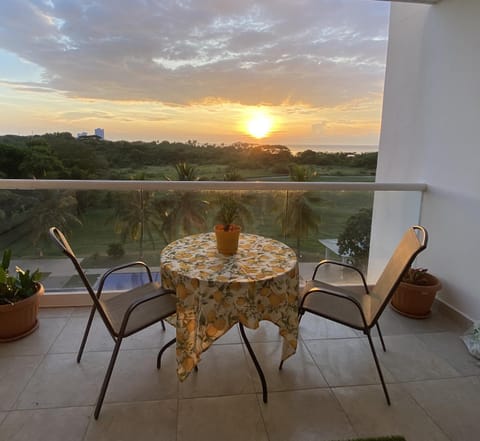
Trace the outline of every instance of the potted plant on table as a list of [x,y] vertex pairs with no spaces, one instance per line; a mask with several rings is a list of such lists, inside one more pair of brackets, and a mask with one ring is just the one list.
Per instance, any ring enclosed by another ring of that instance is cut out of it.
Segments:
[[40,282],[41,274],[38,269],[33,272],[29,270],[23,270],[17,266],[15,275],[10,275],[9,270],[11,255],[11,250],[4,251],[0,269],[0,342],[12,341],[23,337],[33,332],[38,326],[38,314],[39,296],[45,292],[43,286]]
[[392,298],[391,303],[392,308],[397,312],[408,317],[415,318],[426,318],[430,316],[431,310],[436,294],[441,288],[441,284],[438,278],[429,273],[427,269],[423,268],[409,268],[403,277]]
[[237,253],[239,237],[241,229],[240,225],[236,224],[240,218],[240,209],[239,205],[232,195],[220,195],[216,202],[219,208],[214,220],[220,223],[215,225],[214,229],[216,237],[218,251],[223,254],[228,255],[232,255]]
[[241,231],[241,227],[245,221],[250,220],[250,212],[246,204],[245,198],[240,195],[229,194],[223,194],[217,197],[214,204],[219,208],[214,219],[219,223],[214,226],[217,243],[217,248],[220,253],[227,255],[232,255],[237,253],[239,236]]

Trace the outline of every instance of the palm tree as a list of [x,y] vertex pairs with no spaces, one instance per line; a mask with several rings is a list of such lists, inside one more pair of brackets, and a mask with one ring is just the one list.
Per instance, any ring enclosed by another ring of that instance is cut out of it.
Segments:
[[122,195],[117,199],[114,214],[115,223],[114,228],[116,233],[120,235],[123,243],[129,238],[134,241],[139,241],[139,257],[143,257],[145,237],[147,235],[154,248],[155,246],[154,236],[153,232],[161,230],[161,223],[158,217],[158,213],[154,204],[152,193],[144,190],[137,190],[133,195],[129,194]]
[[190,165],[185,162],[183,162],[175,165],[175,169],[177,174],[177,180],[180,181],[196,181],[200,179],[197,175],[196,169],[195,167]]
[[[287,191],[284,209],[280,214],[279,219],[284,237],[292,235],[296,238],[296,251],[298,256],[300,256],[300,244],[301,238],[307,236],[310,231],[316,232],[318,229],[318,224],[320,220],[314,210],[313,203],[321,201],[321,199],[308,192],[302,191]],[[310,181],[315,174],[309,169],[303,166],[297,165],[290,166],[290,180],[296,182],[303,182]]]
[[[173,191],[169,191],[165,196],[160,198],[155,202],[156,210],[161,220],[161,232],[164,238],[167,243],[182,235],[191,234],[196,231],[200,230],[206,226],[205,217],[208,203],[200,198],[198,193],[190,191],[185,192]],[[176,175],[176,180],[181,181],[197,181],[199,178],[195,167],[183,162],[175,165]],[[165,177],[169,180],[171,178]]]
[[28,223],[30,231],[30,235],[33,245],[39,247],[39,255],[43,256],[43,247],[49,240],[49,236],[48,231],[51,226],[57,226],[60,230],[68,231],[71,224],[81,224],[80,219],[76,216],[77,206],[77,201],[75,196],[71,192],[65,191],[40,191],[37,198],[31,209],[31,216],[28,217]]

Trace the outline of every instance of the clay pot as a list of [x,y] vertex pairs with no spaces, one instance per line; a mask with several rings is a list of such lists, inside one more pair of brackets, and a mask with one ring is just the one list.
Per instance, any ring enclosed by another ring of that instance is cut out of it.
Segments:
[[217,244],[217,249],[221,254],[228,255],[232,255],[236,253],[238,249],[238,245],[239,237],[241,229],[239,225],[233,224],[230,225],[229,229],[225,232],[224,225],[220,224],[215,226],[214,230],[215,232]]
[[39,301],[39,296],[44,294],[44,289],[43,285],[39,283],[39,288],[35,294],[14,304],[0,305],[0,342],[5,342],[17,340],[30,334],[38,328],[38,318],[37,320]]
[[425,275],[430,279],[430,284],[426,285],[419,285],[403,282],[400,283],[392,297],[391,304],[392,308],[397,312],[408,317],[415,318],[426,318],[430,316],[431,312],[431,308],[437,292],[441,289],[441,283],[436,277],[430,274]]

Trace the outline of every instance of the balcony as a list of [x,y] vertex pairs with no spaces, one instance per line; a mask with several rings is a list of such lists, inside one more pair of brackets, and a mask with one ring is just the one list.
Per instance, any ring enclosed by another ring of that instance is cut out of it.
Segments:
[[[388,352],[379,354],[392,397],[392,407],[386,405],[370,353],[361,349],[368,345],[363,335],[307,314],[301,322],[299,350],[286,362],[283,371],[278,371],[281,343],[274,325],[264,322],[259,330],[246,330],[264,369],[270,393],[268,405],[261,402],[261,385],[236,327],[202,356],[199,370],[182,383],[177,381],[174,351],[167,351],[161,371],[155,370],[155,357],[159,348],[174,335],[174,329],[154,327],[126,340],[114,372],[100,419],[96,421],[92,418],[93,407],[113,345],[101,322],[96,322],[82,362],[77,365],[75,355],[88,312],[82,305],[87,300],[76,281],[70,263],[50,253],[35,262],[48,274],[39,330],[24,340],[0,345],[0,386],[4,398],[0,410],[1,440],[32,437],[87,440],[127,438],[132,439],[243,439],[308,440],[313,438],[329,440],[365,436],[401,434],[410,440],[470,440],[476,436],[480,366],[468,353],[459,337],[466,330],[467,322],[439,301],[430,320],[414,320],[402,317],[388,308],[381,321]],[[275,198],[283,203],[292,192],[311,192],[322,205],[327,197],[351,199],[352,195],[370,204],[379,202],[398,209],[388,224],[400,235],[407,226],[418,221],[424,184],[384,184],[149,182],[106,182],[2,181],[3,188],[27,195],[31,192],[71,191],[122,192],[133,197],[141,192],[193,192],[204,196],[211,191],[240,191],[264,200]],[[312,264],[335,250],[324,248],[318,239],[319,231],[301,240],[300,263],[302,278],[310,277]],[[88,239],[79,226],[72,237],[84,235],[77,243],[81,254],[91,262],[91,246],[97,241],[105,251],[111,238],[101,231],[113,231],[113,221],[106,225],[96,223],[98,235]],[[389,245],[382,241],[383,249],[376,249],[375,259],[370,255],[370,278],[384,264]],[[158,266],[159,244],[156,248],[149,245],[142,252],[152,266]],[[272,232],[275,217],[271,216],[249,232],[265,234],[267,224]],[[331,228],[322,237],[342,228],[343,224],[324,218],[321,225]],[[126,244],[127,251],[138,254],[138,242]],[[102,269],[92,264],[89,271],[94,279]],[[86,216],[84,223],[95,225],[95,217]],[[326,275],[339,281],[343,273]],[[277,237],[288,242],[292,237]],[[69,307],[46,308],[63,304]],[[454,422],[449,416],[455,412]]]
[[118,439],[199,441],[214,439],[244,440],[331,440],[365,436],[401,434],[408,440],[473,440],[477,437],[480,388],[478,363],[469,356],[458,337],[465,328],[438,306],[429,320],[414,320],[402,317],[387,308],[381,321],[387,347],[387,353],[379,352],[392,399],[392,407],[387,407],[365,339],[359,334],[307,314],[301,322],[299,349],[285,364],[282,372],[277,369],[282,345],[275,329],[266,322],[256,331],[247,331],[264,370],[269,388],[269,403],[263,404],[258,376],[235,327],[203,355],[198,369],[183,383],[177,382],[174,350],[166,351],[161,371],[155,370],[155,358],[159,347],[173,335],[173,328],[153,327],[125,340],[99,420],[92,419],[93,408],[113,345],[102,324],[96,321],[82,361],[77,365],[75,355],[88,312],[87,308],[42,308],[40,327],[34,334],[20,341],[0,345],[0,440],[89,440]]

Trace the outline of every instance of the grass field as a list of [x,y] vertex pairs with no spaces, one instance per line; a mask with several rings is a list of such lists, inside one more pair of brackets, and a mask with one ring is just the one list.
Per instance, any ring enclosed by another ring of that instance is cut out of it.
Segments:
[[[113,259],[106,254],[110,244],[122,242],[120,236],[115,232],[112,203],[113,198],[105,192],[90,192],[92,199],[99,199],[81,215],[81,225],[72,225],[68,233],[72,246],[78,255],[87,258],[88,266],[102,268],[126,261],[139,258],[139,241],[128,240],[122,244],[126,254],[121,258]],[[310,231],[307,237],[301,237],[301,250],[302,260],[313,261],[323,257],[325,250],[317,240],[327,238],[336,238],[341,233],[348,218],[362,208],[370,208],[373,203],[373,192],[341,192],[322,192],[318,194],[310,193],[317,201],[313,204],[318,226],[317,231]],[[244,226],[244,231],[263,235],[281,240],[296,248],[296,237],[281,235],[281,217],[287,192],[256,192],[250,209],[253,221]],[[23,225],[0,233],[0,249],[11,247],[15,257],[38,257],[42,255],[47,258],[60,257],[59,253],[50,241],[47,235],[37,244],[33,244],[27,227]],[[335,167],[330,169],[320,168],[315,180],[371,182],[374,178],[367,169],[359,174],[359,169],[352,169]],[[153,265],[158,265],[160,251],[167,243],[155,232],[153,242],[145,238],[143,259]],[[150,167],[142,171],[147,179],[162,178],[166,175],[173,177],[173,167]],[[199,176],[219,179],[226,170],[225,166],[212,165],[198,168]],[[238,170],[241,175],[250,179],[273,178],[270,171],[265,169],[253,169],[251,170]],[[214,223],[213,214],[210,208],[204,231],[212,231]],[[211,199],[211,194],[200,194],[200,198]],[[50,225],[44,225],[45,233]],[[181,235],[189,233],[184,231]]]

